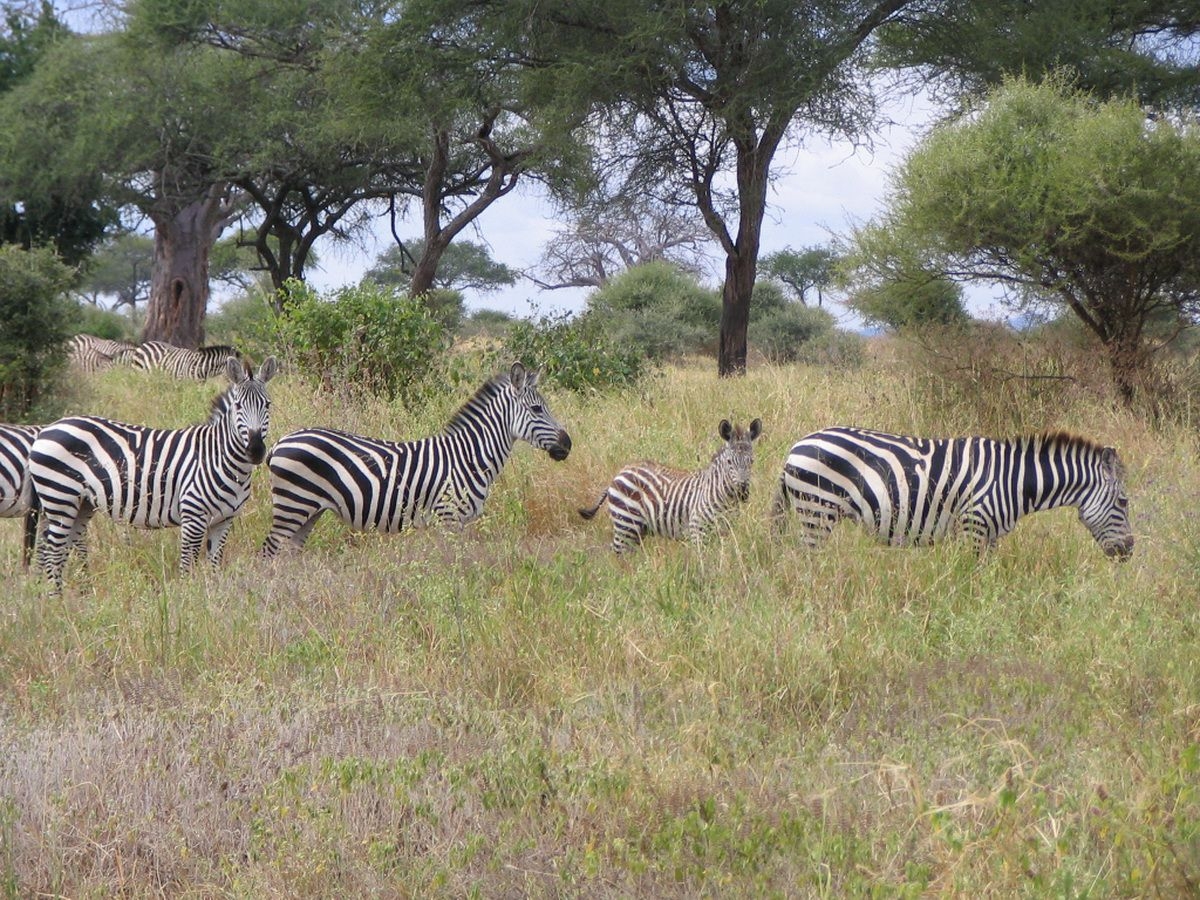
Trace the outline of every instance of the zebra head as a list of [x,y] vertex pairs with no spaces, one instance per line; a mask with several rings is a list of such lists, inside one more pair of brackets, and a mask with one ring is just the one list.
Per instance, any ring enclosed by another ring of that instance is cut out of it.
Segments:
[[524,440],[537,448],[546,450],[552,459],[559,461],[566,460],[572,445],[571,438],[551,414],[544,399],[537,388],[538,370],[528,370],[519,362],[512,365],[510,372],[511,397],[513,402],[510,428],[513,438]]
[[214,402],[214,417],[224,413],[231,415],[233,427],[236,431],[240,444],[245,450],[251,462],[256,465],[262,462],[266,454],[266,441],[269,424],[269,399],[265,385],[277,372],[277,364],[274,356],[265,358],[256,375],[249,364],[233,357],[226,360],[226,372],[233,385]]
[[714,457],[713,466],[718,469],[723,482],[731,486],[739,501],[745,502],[749,498],[751,472],[753,460],[753,442],[761,435],[761,420],[757,418],[750,423],[748,431],[733,425],[727,420],[722,420],[719,425],[718,434],[726,443]]
[[1124,485],[1124,467],[1114,448],[1105,447],[1100,450],[1098,471],[1089,491],[1082,499],[1079,505],[1079,517],[1108,557],[1126,560],[1132,555],[1134,539],[1128,516],[1128,499]]

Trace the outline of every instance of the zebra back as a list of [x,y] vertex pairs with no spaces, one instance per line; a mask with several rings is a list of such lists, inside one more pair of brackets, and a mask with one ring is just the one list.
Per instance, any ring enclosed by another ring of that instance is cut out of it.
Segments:
[[157,341],[148,341],[140,344],[131,357],[133,368],[143,370],[162,369],[175,377],[202,380],[218,376],[226,371],[226,361],[232,358],[238,360],[242,358],[240,351],[228,345],[214,345],[193,350]]
[[86,334],[77,334],[68,341],[68,358],[72,365],[84,373],[94,373],[112,368],[114,364],[129,362],[136,346],[130,342],[108,339]]

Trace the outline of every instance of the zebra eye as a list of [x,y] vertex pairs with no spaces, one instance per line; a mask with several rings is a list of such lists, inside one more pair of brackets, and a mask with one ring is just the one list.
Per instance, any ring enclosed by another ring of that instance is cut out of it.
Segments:
[[532,413],[536,415],[541,415],[544,411],[544,407],[539,404],[535,404],[530,407]]
[[1128,507],[1128,497],[1120,496],[1116,498],[1116,505],[1123,509]]

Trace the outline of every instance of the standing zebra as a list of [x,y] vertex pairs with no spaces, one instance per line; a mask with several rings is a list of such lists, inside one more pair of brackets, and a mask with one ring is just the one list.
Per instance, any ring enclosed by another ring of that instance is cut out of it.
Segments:
[[490,489],[519,439],[546,451],[556,462],[568,458],[572,440],[553,417],[537,388],[538,374],[516,362],[510,372],[491,378],[461,407],[440,435],[398,444],[321,427],[294,432],[281,438],[268,457],[272,496],[272,525],[262,551],[265,558],[273,557],[287,540],[297,548],[302,547],[320,515],[329,509],[353,529],[397,533],[408,527],[438,522],[456,528],[478,519]]
[[803,543],[816,547],[841,517],[859,520],[869,532],[891,545],[929,544],[960,527],[982,550],[1010,531],[1023,514],[1064,506],[1077,506],[1080,518],[1107,555],[1128,559],[1134,546],[1123,479],[1125,469],[1114,449],[1066,434],[1045,434],[998,440],[979,437],[924,439],[845,427],[832,427],[809,435],[794,445],[786,460],[773,510],[778,519],[794,508],[804,527]]
[[277,371],[274,357],[265,359],[256,378],[249,366],[230,358],[225,366],[232,385],[215,399],[208,423],[177,430],[160,430],[88,416],[65,418],[43,428],[30,450],[30,474],[45,521],[38,563],[57,591],[61,590],[63,569],[68,549],[81,542],[87,523],[98,508],[112,517],[142,528],[181,527],[180,564],[182,571],[190,571],[207,537],[207,554],[213,565],[219,562],[228,530],[248,496],[251,470],[265,458],[270,404],[265,385]]
[[33,493],[28,487],[28,466],[30,450],[41,426],[0,425],[0,517],[11,518],[24,515],[24,540],[22,554],[22,568],[28,568],[36,537],[38,510]]
[[761,420],[755,418],[746,431],[725,420],[720,421],[718,433],[725,442],[705,469],[690,473],[668,468],[652,461],[631,465],[620,471],[601,495],[595,507],[578,509],[582,518],[591,520],[607,499],[613,529],[612,549],[619,554],[639,545],[645,535],[656,534],[678,539],[689,538],[698,542],[717,519],[748,498],[753,457],[753,442],[761,435]]
[[125,341],[107,339],[87,334],[77,334],[68,341],[68,357],[71,364],[84,373],[94,373],[107,370],[117,363],[129,362],[138,345]]
[[213,345],[192,350],[157,341],[147,341],[138,346],[131,356],[131,363],[135,369],[144,370],[161,369],[180,379],[188,378],[202,380],[218,376],[226,371],[226,361],[230,359],[241,360],[241,354],[236,348],[224,345]]

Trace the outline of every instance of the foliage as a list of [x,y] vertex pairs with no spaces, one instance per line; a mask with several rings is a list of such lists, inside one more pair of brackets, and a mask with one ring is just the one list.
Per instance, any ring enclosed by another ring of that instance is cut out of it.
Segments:
[[1155,345],[1143,341],[1147,323],[1162,313],[1183,324],[1200,313],[1200,129],[1165,119],[1149,121],[1139,106],[1123,99],[1098,103],[1058,79],[1036,84],[1014,79],[994,94],[980,114],[936,129],[909,157],[896,175],[888,212],[857,235],[859,270],[867,280],[887,280],[917,269],[1009,285],[1013,304],[1037,302],[1067,307],[1097,334],[1107,351],[1113,376],[1126,400],[1132,399]]
[[115,297],[114,308],[128,306],[132,310],[148,299],[154,258],[154,239],[145,235],[125,233],[107,239],[92,255],[86,265],[78,288],[94,305],[103,294]]
[[568,316],[543,316],[535,321],[521,320],[513,322],[504,338],[504,352],[510,357],[540,368],[550,380],[565,389],[577,392],[625,388],[636,384],[650,373],[650,362],[639,348],[617,340],[606,329],[601,318],[586,314],[575,319]]
[[312,380],[328,386],[357,388],[384,398],[400,398],[406,403],[419,402],[440,385],[448,339],[445,330],[422,301],[367,283],[338,290],[325,297],[301,284],[289,284],[289,305],[279,324],[281,334],[298,369]]
[[65,358],[64,342],[71,334],[75,304],[65,295],[73,274],[50,248],[27,250],[11,245],[0,246],[0,421],[23,421],[48,415],[45,407],[51,400],[50,394]]
[[136,322],[128,315],[112,310],[105,309],[82,301],[74,318],[74,329],[75,333],[87,334],[108,339],[135,341],[137,330]]
[[271,298],[258,291],[251,291],[225,301],[207,317],[206,330],[206,343],[235,346],[254,360],[260,360],[279,351],[281,340],[281,319],[274,311]]
[[846,301],[846,305],[857,312],[869,323],[881,325],[892,330],[929,325],[948,325],[965,322],[968,317],[962,301],[962,289],[958,284],[937,273],[905,272],[892,279],[862,286]]
[[809,305],[810,292],[815,292],[816,306],[823,305],[824,293],[834,281],[837,258],[835,251],[831,247],[813,246],[798,251],[790,248],[764,255],[759,261],[759,274],[784,284],[793,293],[793,299],[804,305]]
[[[518,272],[493,259],[485,245],[466,240],[458,240],[448,246],[439,261],[433,284],[434,289],[450,291],[472,291],[487,293],[515,284]],[[410,284],[414,263],[424,255],[425,242],[419,239],[406,243],[402,246],[393,245],[377,257],[373,266],[368,269],[364,277],[381,285],[405,288]]]
[[603,328],[614,343],[635,348],[644,355],[655,360],[713,349],[721,315],[720,301],[714,292],[701,286],[694,276],[665,261],[655,261],[621,272],[588,297],[587,317]]
[[824,309],[786,302],[768,309],[751,321],[749,332],[750,344],[768,360],[775,363],[802,362],[838,366],[855,366],[862,362],[861,338],[836,329],[834,317]]

